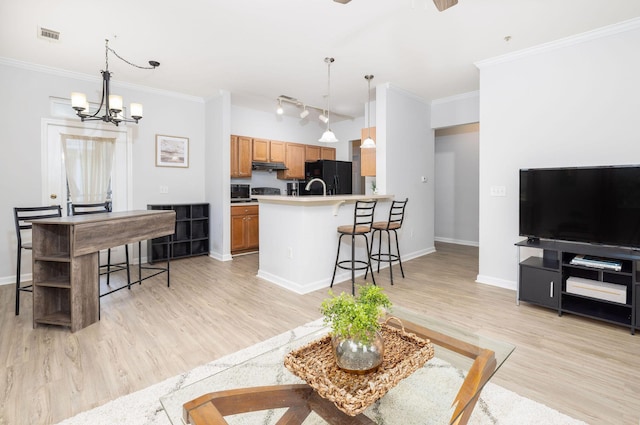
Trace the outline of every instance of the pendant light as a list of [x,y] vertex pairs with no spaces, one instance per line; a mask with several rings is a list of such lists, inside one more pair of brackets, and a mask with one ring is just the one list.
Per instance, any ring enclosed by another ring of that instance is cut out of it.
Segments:
[[327,101],[327,114],[326,129],[322,136],[318,141],[326,143],[334,143],[339,142],[335,135],[331,130],[329,126],[330,124],[330,67],[332,62],[334,62],[334,58],[326,57],[325,62],[327,63],[328,71],[328,78]]
[[371,99],[371,88],[370,90],[371,80],[375,77],[372,75],[365,75],[364,79],[365,78],[368,82],[368,95],[367,118],[367,123],[368,135],[366,139],[362,143],[360,147],[361,149],[365,148],[376,148],[375,141],[371,137],[371,123],[370,119]]

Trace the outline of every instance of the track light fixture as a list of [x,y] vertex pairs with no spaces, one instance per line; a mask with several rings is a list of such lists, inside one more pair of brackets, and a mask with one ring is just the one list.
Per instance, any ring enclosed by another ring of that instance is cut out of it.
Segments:
[[320,116],[319,115],[319,120],[326,124],[328,121],[328,119],[326,115],[325,116],[325,112],[324,110]]
[[309,112],[306,108],[306,105],[305,105],[302,112],[300,114],[300,118],[302,119],[306,118],[309,114]]
[[361,144],[360,148],[376,148],[375,141],[371,137],[371,123],[370,119],[371,101],[371,80],[375,77],[372,75],[365,75],[364,79],[365,78],[368,82],[368,94],[367,117],[367,123],[368,135],[366,139]]
[[326,130],[318,141],[326,143],[334,143],[339,142],[335,135],[330,128],[330,69],[331,65],[334,61],[334,58],[326,57],[325,60],[327,64],[328,73],[327,94],[327,113]]
[[133,64],[120,56],[112,49],[108,45],[109,40],[105,39],[105,69],[101,72],[103,81],[102,84],[102,95],[100,105],[97,110],[91,113],[88,101],[84,93],[75,92],[71,93],[71,99],[72,107],[83,122],[86,121],[99,120],[112,123],[117,126],[122,122],[133,122],[137,123],[143,117],[143,108],[140,103],[130,103],[130,111],[131,119],[126,119],[123,112],[123,100],[121,96],[110,94],[110,83],[111,73],[109,70],[108,57],[108,53],[111,52],[117,57],[126,63],[137,68],[144,69],[154,69],[161,64],[156,61],[149,61],[149,66],[141,66]]
[[278,115],[282,115],[284,111],[282,106],[282,102],[279,98],[278,100],[278,106],[276,110],[276,112]]

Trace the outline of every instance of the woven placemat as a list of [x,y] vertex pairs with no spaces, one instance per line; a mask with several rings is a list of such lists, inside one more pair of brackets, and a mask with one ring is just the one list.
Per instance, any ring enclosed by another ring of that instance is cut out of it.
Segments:
[[331,336],[327,335],[287,354],[284,360],[285,367],[317,391],[320,396],[334,403],[338,409],[351,416],[359,414],[394,387],[402,380],[420,368],[434,356],[433,344],[429,340],[422,339],[411,333],[383,324],[380,332],[384,338],[385,346],[383,362],[376,371],[362,375],[345,372],[337,366],[331,344]]

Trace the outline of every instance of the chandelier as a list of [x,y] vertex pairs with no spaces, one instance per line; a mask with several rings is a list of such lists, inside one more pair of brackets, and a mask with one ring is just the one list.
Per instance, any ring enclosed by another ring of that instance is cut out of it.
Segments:
[[85,121],[100,120],[108,123],[112,123],[117,126],[122,122],[133,122],[137,123],[143,117],[143,108],[141,103],[130,103],[130,119],[125,118],[123,111],[123,100],[121,96],[110,94],[110,84],[111,72],[109,71],[108,54],[110,51],[117,57],[126,63],[137,68],[144,69],[154,69],[161,64],[156,61],[149,61],[149,66],[139,66],[132,63],[121,57],[112,49],[108,46],[109,40],[105,39],[105,69],[101,71],[102,77],[102,95],[100,105],[97,110],[92,113],[84,93],[75,92],[71,93],[71,99],[72,107],[83,122]]

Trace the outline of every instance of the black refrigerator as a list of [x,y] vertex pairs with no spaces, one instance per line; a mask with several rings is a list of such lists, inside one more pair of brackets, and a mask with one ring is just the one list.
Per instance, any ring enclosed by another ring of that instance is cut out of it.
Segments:
[[322,184],[318,182],[312,184],[309,191],[303,190],[308,182],[315,178],[320,178],[326,183],[327,195],[352,194],[352,163],[347,161],[323,160],[318,161],[305,164],[305,181],[299,192],[300,195],[322,195]]

